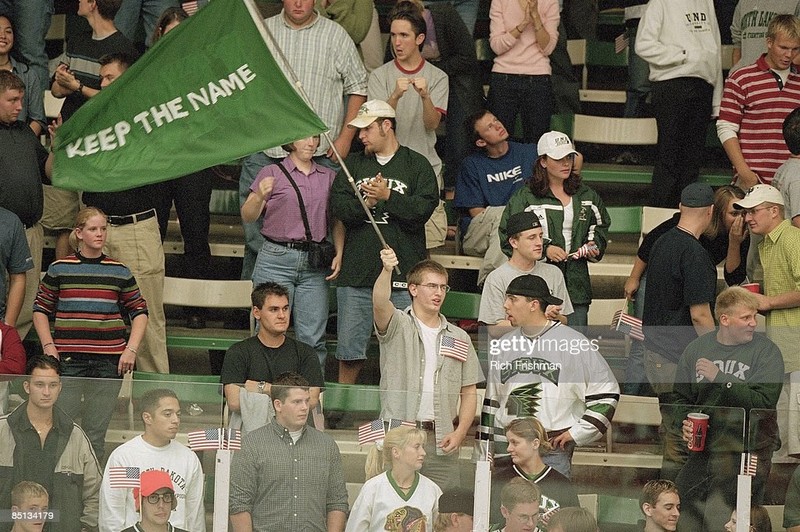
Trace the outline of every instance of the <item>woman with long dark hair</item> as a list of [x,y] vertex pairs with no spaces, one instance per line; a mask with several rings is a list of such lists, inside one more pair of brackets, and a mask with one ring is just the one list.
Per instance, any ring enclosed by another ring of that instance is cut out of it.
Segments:
[[582,182],[580,176],[575,170],[575,159],[578,154],[568,136],[561,132],[551,131],[540,137],[537,147],[539,157],[535,163],[533,175],[527,186],[520,189],[510,198],[500,223],[499,234],[503,248],[509,256],[511,251],[506,228],[508,217],[521,211],[533,211],[539,217],[543,231],[543,237],[549,241],[544,248],[544,258],[562,269],[574,311],[568,318],[569,326],[586,326],[588,322],[588,311],[592,296],[587,260],[597,261],[601,259],[607,244],[607,233],[611,220],[602,200],[596,192]]

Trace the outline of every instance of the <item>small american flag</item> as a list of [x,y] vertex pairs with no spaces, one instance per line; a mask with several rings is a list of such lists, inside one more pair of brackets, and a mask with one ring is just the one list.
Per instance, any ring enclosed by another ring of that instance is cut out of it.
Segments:
[[241,431],[233,429],[216,428],[214,429],[209,429],[193,431],[188,433],[189,446],[193,451],[206,450],[241,450]]
[[623,33],[616,37],[614,42],[615,46],[615,53],[618,54],[625,50],[629,45],[629,41],[626,33]]
[[111,488],[138,488],[140,484],[140,468],[136,467],[115,466],[109,468],[109,479]]
[[359,426],[358,433],[358,445],[363,445],[383,439],[385,436],[384,424],[382,419],[377,419]]
[[390,419],[388,425],[388,430],[391,430],[395,428],[402,427],[400,426],[416,427],[416,423],[411,421],[407,421],[398,419]]
[[443,335],[440,341],[440,353],[445,356],[458,360],[462,362],[466,361],[469,351],[469,343],[451,336]]
[[182,7],[187,14],[191,16],[192,15],[196,13],[198,9],[198,4],[197,0],[192,0],[194,1],[184,2],[182,3]]
[[754,476],[756,475],[758,459],[756,455],[749,453],[742,453],[742,459],[740,473],[742,475]]
[[612,323],[612,329],[627,335],[636,340],[643,341],[644,339],[644,335],[642,325],[642,320],[624,312],[622,310],[618,310],[614,315]]

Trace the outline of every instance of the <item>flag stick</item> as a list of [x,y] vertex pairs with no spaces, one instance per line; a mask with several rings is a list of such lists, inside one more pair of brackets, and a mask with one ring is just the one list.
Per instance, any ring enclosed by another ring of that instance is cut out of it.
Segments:
[[[297,91],[308,106],[318,115],[300,80],[269,29],[265,24],[253,0],[244,0],[246,5],[258,28],[268,45],[275,50],[280,58],[289,77],[296,87]],[[328,131],[321,133],[329,143],[346,176],[348,181],[360,203],[383,248],[389,247],[375,221],[371,211],[361,194],[348,167],[338,151]],[[398,275],[401,273],[399,267],[395,265],[394,270]]]

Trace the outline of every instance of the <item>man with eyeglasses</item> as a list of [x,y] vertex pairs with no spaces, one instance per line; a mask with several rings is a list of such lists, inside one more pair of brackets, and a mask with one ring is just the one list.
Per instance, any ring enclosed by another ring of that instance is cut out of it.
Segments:
[[[56,404],[61,388],[61,362],[53,357],[38,355],[28,361],[26,369],[27,376],[22,385],[29,398],[9,414],[0,418],[0,508],[12,508],[11,489],[21,481],[31,481],[40,484],[49,494],[49,510],[58,511],[58,522],[53,524],[58,531],[79,532],[84,529],[96,530],[98,523],[98,495],[101,479],[101,470],[86,434]],[[0,530],[11,530],[13,523],[0,523]]]
[[545,242],[540,220],[534,212],[524,211],[510,216],[507,222],[506,233],[510,235],[508,241],[512,249],[512,255],[507,261],[488,275],[483,286],[478,321],[488,325],[509,325],[504,307],[506,288],[513,279],[526,274],[537,275],[545,280],[555,296],[564,302],[560,305],[550,305],[545,312],[549,319],[557,319],[566,325],[568,320],[567,316],[574,312],[563,274],[557,266],[541,261]]
[[[448,322],[440,310],[449,289],[447,271],[442,265],[430,260],[422,260],[407,273],[408,289],[412,302],[410,306],[402,310],[395,307],[390,298],[391,294],[393,269],[399,262],[394,250],[387,248],[380,252],[383,267],[374,285],[372,297],[375,329],[380,344],[381,398],[381,418],[411,421],[429,433],[426,444],[427,457],[421,472],[433,480],[444,490],[459,486],[458,450],[473,422],[477,405],[476,384],[483,381],[484,377],[469,335],[463,330]],[[455,428],[452,420],[457,417],[459,422]]]
[[183,529],[175,527],[169,523],[169,518],[172,512],[177,506],[177,497],[169,473],[161,470],[149,470],[140,474],[140,488],[133,488],[133,495],[134,503],[140,514],[140,521],[132,526],[125,529],[121,532],[188,532]]
[[489,368],[485,398],[477,436],[476,452],[479,458],[491,453],[495,458],[509,454],[505,427],[516,418],[537,417],[545,428],[552,450],[542,456],[543,462],[569,479],[573,452],[577,445],[585,445],[600,438],[610,425],[619,397],[619,385],[605,360],[599,352],[597,343],[575,330],[547,317],[545,311],[549,305],[562,305],[562,300],[553,296],[545,280],[535,275],[522,275],[511,281],[506,290],[504,309],[513,329],[501,337],[489,339]]
[[766,316],[767,335],[779,348],[783,356],[785,373],[783,387],[777,406],[778,412],[778,422],[782,445],[776,456],[800,457],[800,406],[795,398],[800,394],[800,335],[798,327],[800,323],[800,230],[785,219],[783,196],[779,190],[769,185],[760,184],[751,188],[743,199],[734,203],[734,207],[744,210],[744,220],[752,233],[764,237],[758,247],[761,264],[765,273],[761,294],[755,294],[758,299],[758,311]]
[[532,532],[537,531],[540,517],[539,504],[541,493],[537,485],[522,478],[514,478],[501,490],[501,512],[505,521],[505,526],[494,525],[490,530],[497,530],[501,532]]

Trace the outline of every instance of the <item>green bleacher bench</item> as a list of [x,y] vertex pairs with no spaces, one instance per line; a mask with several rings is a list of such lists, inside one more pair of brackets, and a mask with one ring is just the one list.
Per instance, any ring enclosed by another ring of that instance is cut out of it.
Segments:
[[450,291],[447,295],[441,307],[440,311],[448,320],[467,319],[477,319],[479,311],[480,305],[481,294],[455,291]]
[[[652,181],[653,166],[639,166],[610,164],[586,163],[581,172],[582,181],[589,182],[635,184],[649,185]],[[725,185],[731,183],[731,175],[720,169],[702,169],[698,181],[715,186]]]
[[639,234],[641,231],[641,206],[628,206],[626,207],[606,207],[611,219],[611,225],[609,229],[609,234],[621,234],[632,233]]

